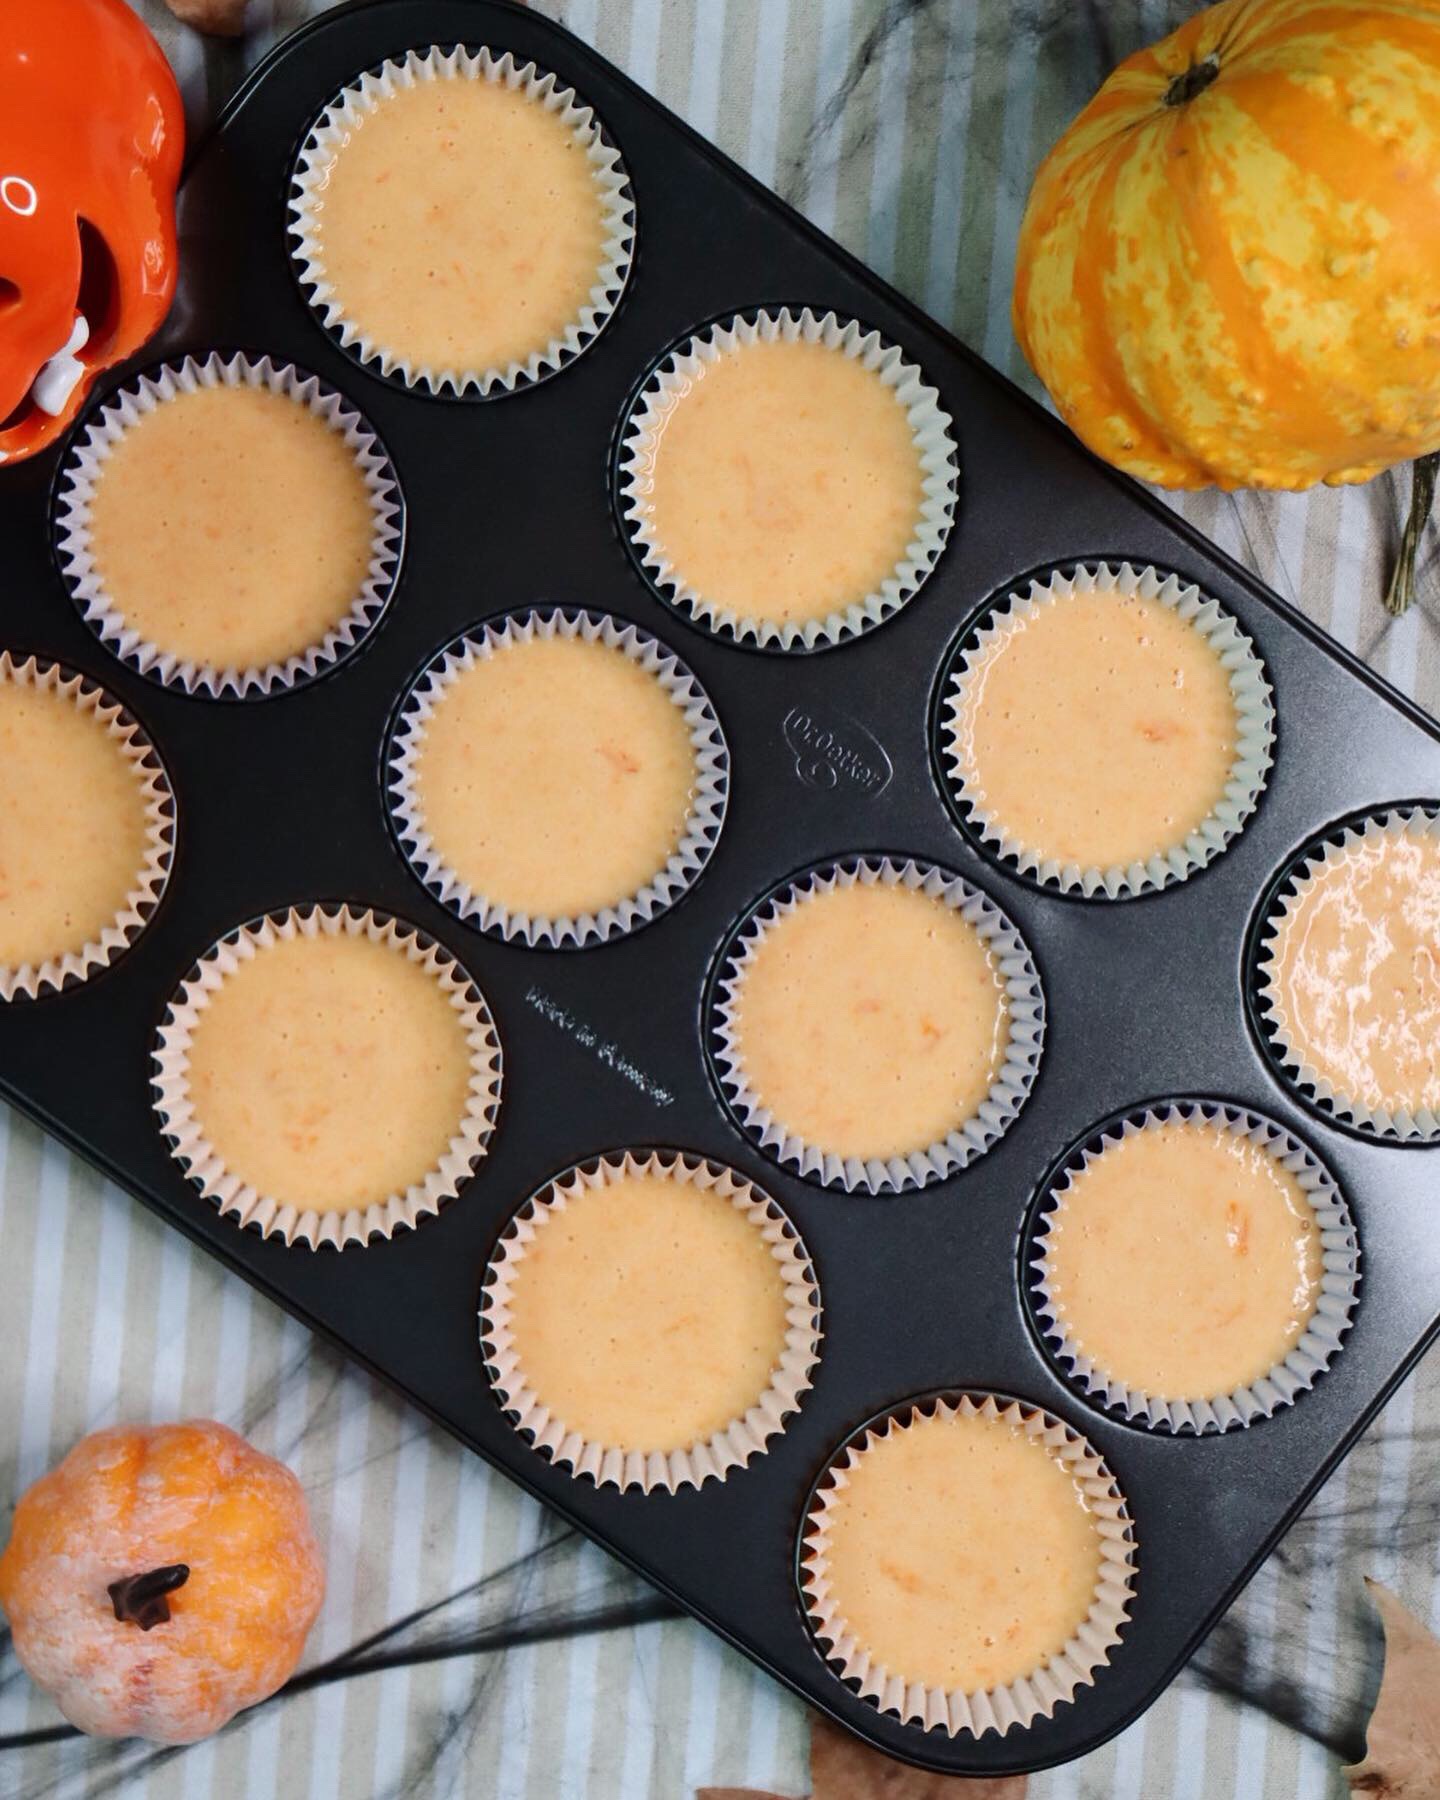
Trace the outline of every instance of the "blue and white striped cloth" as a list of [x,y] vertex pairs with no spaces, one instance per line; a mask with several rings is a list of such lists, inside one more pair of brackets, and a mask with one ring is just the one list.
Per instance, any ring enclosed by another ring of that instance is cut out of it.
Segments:
[[[0,1750],[0,1792],[17,1800],[239,1800],[364,1800],[432,1795],[480,1800],[675,1800],[708,1783],[808,1792],[802,1707],[695,1625],[660,1617],[650,1592],[180,1238],[25,1123],[0,1116],[0,1501],[6,1503],[87,1430],[114,1420],[217,1415],[297,1467],[328,1548],[330,1592],[306,1662],[328,1677],[203,1745],[175,1754],[70,1739]],[[1016,379],[1028,382],[1007,321],[1015,241],[1028,182],[1042,153],[1115,61],[1195,9],[1181,0],[543,0],[553,13]],[[1030,1780],[1036,1800],[1340,1800],[1339,1747],[1354,1747],[1378,1678],[1378,1635],[1360,1593],[1367,1572],[1395,1586],[1420,1615],[1440,1626],[1440,1365],[1433,1358],[1411,1379],[1185,1676],[1139,1724],[1091,1758]],[[1440,562],[1432,532],[1420,570],[1430,601],[1391,623],[1378,600],[1399,529],[1401,490],[1392,481],[1309,497],[1191,496],[1177,504],[1203,530],[1432,711],[1440,694]],[[243,45],[206,44],[174,23],[157,0],[136,0],[175,58],[194,123],[207,115],[276,36],[320,5],[301,0],[252,0]],[[6,1652],[0,1663],[0,1738],[53,1728],[58,1718]],[[579,1613],[610,1629],[557,1639],[552,1633]]]

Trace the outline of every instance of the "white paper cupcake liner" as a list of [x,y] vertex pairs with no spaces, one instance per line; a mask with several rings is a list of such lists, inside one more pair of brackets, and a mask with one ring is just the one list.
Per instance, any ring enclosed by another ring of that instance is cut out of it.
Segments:
[[[372,911],[314,903],[280,912],[230,934],[209,951],[173,995],[157,1035],[151,1081],[154,1105],[169,1149],[204,1197],[216,1202],[221,1213],[286,1243],[343,1248],[412,1228],[456,1195],[485,1155],[500,1103],[501,1047],[489,1010],[467,971],[440,945],[423,940],[415,928]],[[367,1207],[323,1213],[286,1204],[259,1191],[228,1168],[207,1138],[190,1093],[188,1071],[190,1048],[196,1024],[214,994],[237,968],[276,943],[293,938],[343,934],[390,945],[434,976],[465,1025],[471,1070],[465,1112],[439,1162],[411,1186]]]
[[[288,209],[293,262],[310,304],[328,331],[361,363],[377,365],[382,374],[433,394],[508,393],[560,371],[591,345],[612,316],[623,293],[633,261],[635,207],[624,162],[594,111],[553,74],[486,47],[433,46],[388,60],[344,88],[316,119],[301,148],[292,175]],[[587,301],[561,337],[534,351],[525,361],[489,368],[438,368],[413,360],[401,349],[375,339],[362,321],[350,317],[327,275],[323,239],[323,193],[330,166],[358,124],[396,93],[423,83],[456,79],[489,81],[524,93],[572,130],[589,163],[600,194],[605,231],[600,260]]]
[[132,886],[114,920],[80,949],[36,962],[0,967],[0,1002],[35,998],[74,987],[118,959],[140,935],[163,895],[173,861],[177,812],[168,774],[152,742],[122,704],[87,678],[31,656],[20,660],[7,651],[0,651],[0,681],[54,691],[103,722],[142,782],[146,819],[145,848]]
[[[1014,592],[986,614],[967,642],[947,683],[940,750],[954,798],[972,830],[990,852],[1043,885],[1091,898],[1123,899],[1158,890],[1183,881],[1218,857],[1240,832],[1256,807],[1273,761],[1275,718],[1272,690],[1259,652],[1233,616],[1194,585],[1149,566],[1138,571],[1126,562],[1115,568],[1104,563],[1032,579],[1025,593]],[[1001,635],[1011,620],[1029,615],[1054,597],[1088,592],[1109,587],[1124,595],[1156,600],[1174,610],[1208,641],[1227,673],[1237,718],[1236,751],[1223,796],[1212,813],[1178,844],[1143,861],[1100,868],[1060,860],[1012,836],[1001,821],[989,814],[968,785],[968,772],[955,744],[967,676],[978,656]]]
[[[965,1394],[904,1404],[841,1449],[818,1486],[802,1528],[801,1587],[810,1624],[835,1672],[881,1711],[923,1728],[979,1737],[992,1730],[1001,1734],[1051,1716],[1060,1703],[1073,1701],[1078,1689],[1091,1684],[1118,1644],[1133,1601],[1136,1545],[1125,1502],[1108,1467],[1083,1437],[1043,1410],[992,1394]],[[874,1657],[846,1621],[842,1602],[832,1589],[829,1565],[829,1516],[854,1467],[876,1443],[907,1428],[917,1416],[944,1416],[1018,1422],[1029,1436],[1040,1441],[1083,1491],[1100,1540],[1100,1571],[1088,1615],[1060,1652],[1029,1675],[992,1689],[970,1693],[912,1682]]]
[[[826,1186],[874,1194],[922,1187],[947,1178],[985,1153],[1012,1125],[1036,1080],[1045,1034],[1045,1001],[1037,969],[1020,932],[992,900],[958,876],[928,863],[884,857],[866,857],[825,866],[798,877],[762,902],[745,921],[725,956],[715,986],[710,1026],[716,1069],[727,1101],[744,1131],[777,1161]],[[900,885],[938,899],[961,914],[988,947],[1004,987],[1008,1009],[1008,1039],[1001,1069],[977,1112],[937,1142],[892,1158],[843,1157],[794,1133],[749,1086],[735,1013],[743,974],[773,925],[814,896],[858,883]]]
[[[622,427],[617,469],[621,512],[645,573],[659,595],[711,631],[736,642],[785,651],[810,651],[840,644],[882,623],[913,598],[937,561],[949,537],[956,502],[957,454],[949,417],[919,367],[906,360],[902,351],[859,323],[806,309],[758,312],[707,328],[665,356],[646,382]],[[816,620],[783,622],[754,618],[722,607],[693,588],[666,555],[652,528],[649,499],[660,432],[672,410],[707,366],[750,344],[774,341],[820,343],[872,370],[904,406],[923,469],[923,499],[911,542],[893,572],[869,596]]]
[[[669,1151],[612,1153],[573,1168],[544,1187],[511,1221],[495,1250],[485,1276],[480,1312],[481,1344],[498,1399],[517,1430],[551,1460],[599,1486],[669,1492],[723,1480],[764,1451],[798,1409],[820,1354],[820,1302],[809,1255],[789,1219],[768,1196],[730,1168],[696,1157]],[[526,1380],[522,1354],[515,1344],[510,1304],[516,1271],[551,1215],[590,1190],[633,1175],[659,1174],[726,1197],[762,1234],[783,1273],[786,1298],[786,1345],[765,1389],[745,1413],[708,1438],[669,1452],[630,1451],[589,1441],[549,1410]]]
[[[543,607],[505,615],[476,627],[440,654],[418,678],[404,701],[388,756],[387,781],[393,822],[406,858],[429,891],[466,922],[493,935],[534,946],[581,948],[634,932],[674,905],[701,876],[719,839],[729,798],[729,755],[719,721],[702,686],[680,660],[648,632],[610,615]],[[636,893],[598,911],[552,917],[509,910],[498,901],[473,889],[448,864],[427,830],[417,790],[417,766],[428,722],[445,690],[467,670],[504,647],[538,638],[578,639],[617,650],[653,676],[685,716],[695,759],[695,789],[682,839],[663,867]]]
[[[1149,1429],[1201,1436],[1247,1426],[1259,1418],[1268,1418],[1310,1388],[1339,1352],[1352,1321],[1360,1276],[1358,1242],[1348,1208],[1332,1175],[1300,1142],[1270,1120],[1241,1108],[1200,1102],[1177,1102],[1132,1114],[1104,1131],[1095,1148],[1087,1146],[1054,1181],[1032,1239],[1031,1288],[1038,1320],[1051,1351],[1076,1386],[1101,1406]],[[1285,1358],[1260,1379],[1227,1393],[1200,1399],[1166,1399],[1151,1396],[1116,1379],[1069,1340],[1048,1285],[1045,1246],[1056,1203],[1080,1171],[1127,1137],[1176,1121],[1203,1120],[1259,1146],[1296,1180],[1313,1210],[1320,1231],[1322,1274],[1315,1312],[1300,1339]]]
[[[113,395],[68,452],[58,482],[54,531],[60,570],[87,623],[114,654],[149,678],[188,693],[216,698],[261,697],[290,689],[322,673],[356,647],[377,622],[386,607],[398,573],[403,537],[402,501],[390,459],[372,428],[342,395],[292,365],[212,352],[202,360],[190,357],[148,372]],[[114,444],[146,414],[178,396],[220,386],[265,388],[293,399],[338,432],[352,452],[368,492],[373,525],[371,553],[365,581],[346,612],[317,643],[281,662],[243,667],[219,667],[186,659],[148,640],[130,624],[107,589],[93,553],[90,514],[97,481]]]
[[1356,824],[1341,828],[1299,858],[1284,881],[1262,929],[1256,972],[1259,1019],[1287,1079],[1321,1110],[1365,1132],[1402,1142],[1440,1142],[1440,1115],[1429,1106],[1395,1110],[1367,1105],[1356,1097],[1341,1092],[1309,1062],[1286,1013],[1278,983],[1277,959],[1287,918],[1321,872],[1344,857],[1355,843],[1385,835],[1440,836],[1440,812],[1430,807],[1402,806],[1378,811]]

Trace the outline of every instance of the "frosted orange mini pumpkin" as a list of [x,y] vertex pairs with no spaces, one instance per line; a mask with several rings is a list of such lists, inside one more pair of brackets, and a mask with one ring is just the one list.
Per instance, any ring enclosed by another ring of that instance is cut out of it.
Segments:
[[16,1654],[32,1678],[51,1693],[67,1718],[86,1732],[179,1744],[205,1737],[282,1686],[298,1662],[323,1596],[323,1570],[299,1483],[290,1471],[220,1424],[199,1421],[176,1425],[103,1430],[88,1437],[20,1498],[9,1543],[0,1558],[0,1600],[11,1626]]

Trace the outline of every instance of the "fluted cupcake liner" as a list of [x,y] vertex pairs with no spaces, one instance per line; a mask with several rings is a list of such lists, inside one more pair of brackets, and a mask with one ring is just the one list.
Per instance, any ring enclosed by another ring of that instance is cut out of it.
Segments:
[[[719,839],[729,798],[729,755],[719,721],[705,691],[686,666],[658,640],[635,625],[609,615],[558,608],[536,608],[501,616],[475,628],[442,652],[417,679],[403,704],[388,756],[387,781],[392,818],[405,855],[427,890],[466,922],[494,935],[533,946],[582,947],[632,933],[674,905],[701,875]],[[448,863],[427,829],[417,787],[417,767],[429,721],[448,687],[463,673],[504,647],[538,638],[577,639],[615,649],[654,677],[685,717],[695,760],[695,786],[682,838],[664,865],[634,894],[593,912],[552,917],[510,910],[498,899],[475,891]]]
[[[810,1388],[820,1346],[820,1301],[808,1253],[790,1221],[768,1196],[730,1168],[681,1152],[616,1152],[574,1167],[545,1186],[512,1220],[495,1250],[485,1276],[480,1313],[482,1347],[498,1400],[517,1430],[551,1460],[599,1486],[669,1492],[723,1480],[765,1452]],[[522,1349],[515,1342],[510,1307],[515,1275],[552,1214],[611,1181],[651,1174],[689,1183],[727,1199],[762,1234],[783,1274],[787,1322],[785,1347],[766,1387],[746,1411],[708,1438],[668,1452],[631,1450],[590,1441],[550,1410],[527,1382]]]
[[1385,836],[1440,836],[1440,808],[1401,806],[1378,810],[1358,823],[1337,830],[1298,859],[1286,878],[1263,925],[1256,972],[1260,1021],[1287,1079],[1322,1110],[1363,1131],[1400,1142],[1440,1142],[1440,1111],[1427,1106],[1394,1109],[1368,1105],[1357,1097],[1342,1092],[1307,1060],[1304,1046],[1292,1030],[1278,985],[1278,957],[1287,920],[1319,875],[1343,858],[1355,844]]
[[[735,642],[788,651],[813,651],[845,642],[883,622],[914,597],[942,552],[953,523],[957,462],[950,416],[941,409],[938,392],[899,348],[857,322],[806,309],[758,312],[704,330],[665,356],[645,384],[623,426],[618,453],[619,497],[623,516],[648,578],[662,596],[704,627]],[[666,419],[705,367],[754,342],[817,342],[871,370],[904,406],[923,470],[923,498],[910,544],[890,575],[868,596],[814,620],[783,622],[754,618],[719,605],[695,589],[668,558],[654,531],[649,505],[656,451]]]
[[[375,432],[345,396],[292,365],[215,351],[201,359],[190,356],[143,374],[113,395],[68,452],[58,481],[54,531],[61,572],[87,623],[114,655],[152,679],[185,692],[216,698],[260,697],[283,692],[316,677],[353,650],[377,623],[389,600],[398,573],[403,539],[403,506],[393,467]],[[90,514],[97,483],[113,447],[142,417],[181,395],[220,386],[263,388],[296,401],[338,433],[351,451],[368,492],[373,534],[367,574],[351,605],[318,642],[281,661],[258,665],[220,667],[184,658],[149,640],[127,620],[118,601],[108,591],[93,552]]]
[[[1243,1427],[1277,1412],[1310,1388],[1340,1352],[1358,1298],[1359,1248],[1349,1210],[1332,1174],[1309,1150],[1274,1122],[1243,1108],[1183,1101],[1137,1111],[1105,1131],[1095,1148],[1087,1146],[1056,1179],[1034,1233],[1030,1280],[1037,1315],[1049,1348],[1074,1383],[1094,1401],[1134,1423],[1169,1433],[1205,1435]],[[1070,1340],[1049,1286],[1045,1246],[1056,1205],[1078,1174],[1123,1139],[1177,1121],[1204,1121],[1257,1145],[1298,1183],[1312,1209],[1320,1232],[1322,1275],[1314,1313],[1294,1348],[1262,1377],[1226,1393],[1191,1399],[1169,1399],[1148,1394],[1111,1375]]]
[[[1271,687],[1259,652],[1232,614],[1194,585],[1150,566],[1137,570],[1127,562],[1114,569],[1104,563],[1032,579],[1025,593],[1014,592],[984,616],[950,676],[943,708],[941,753],[953,796],[987,850],[1043,885],[1091,898],[1122,899],[1161,889],[1185,880],[1222,854],[1254,812],[1274,758],[1275,714]],[[1223,795],[1212,812],[1179,843],[1144,860],[1100,867],[1064,862],[1013,836],[974,792],[956,740],[969,671],[1014,620],[1031,614],[1054,598],[1103,588],[1156,601],[1174,610],[1210,644],[1227,673],[1237,720],[1236,750]]]
[[[809,1622],[832,1669],[878,1709],[927,1730],[942,1730],[952,1737],[1022,1729],[1045,1717],[1089,1684],[1117,1647],[1132,1604],[1136,1556],[1134,1534],[1123,1497],[1108,1467],[1084,1438],[1044,1410],[989,1394],[960,1393],[956,1397],[905,1403],[844,1447],[821,1479],[802,1527],[801,1588]],[[1084,1495],[1099,1537],[1100,1569],[1088,1615],[1059,1652],[1027,1676],[977,1693],[932,1686],[910,1680],[875,1657],[846,1621],[842,1598],[832,1590],[829,1565],[829,1517],[853,1470],[877,1442],[908,1428],[917,1416],[938,1416],[1013,1422],[1044,1445]]]
[[145,848],[132,886],[115,918],[77,951],[14,966],[0,965],[0,1002],[37,998],[47,992],[58,993],[81,983],[119,958],[141,933],[164,892],[173,859],[176,825],[175,801],[167,772],[154,746],[127,709],[88,678],[32,656],[19,660],[8,651],[0,651],[0,681],[56,692],[103,723],[143,785],[146,816]]
[[[490,48],[434,45],[390,59],[348,84],[317,118],[303,142],[292,175],[288,207],[293,263],[312,310],[356,359],[429,394],[508,393],[561,370],[593,343],[619,304],[633,263],[635,208],[624,163],[592,108],[553,74]],[[570,128],[591,168],[601,199],[605,238],[588,300],[560,337],[535,350],[526,360],[489,368],[437,367],[411,359],[402,348],[383,343],[346,312],[344,296],[336,291],[326,272],[322,215],[324,188],[330,166],[356,126],[398,92],[421,84],[450,80],[486,81],[523,92]]]
[[[444,948],[423,939],[414,927],[366,909],[316,903],[292,908],[232,932],[207,953],[173,995],[157,1035],[151,1080],[154,1105],[168,1146],[200,1193],[239,1223],[291,1245],[301,1241],[311,1247],[361,1245],[416,1225],[454,1197],[484,1157],[498,1112],[501,1082],[501,1049],[490,1013],[467,971]],[[189,1054],[194,1031],[208,1002],[238,968],[277,943],[294,938],[343,935],[362,937],[388,945],[432,975],[465,1025],[470,1073],[465,1110],[442,1157],[421,1179],[367,1207],[327,1213],[295,1206],[258,1191],[232,1170],[208,1140],[189,1088]]]
[[[717,979],[709,1028],[715,1045],[714,1058],[726,1099],[745,1132],[778,1162],[830,1187],[875,1194],[922,1187],[943,1180],[984,1154],[1012,1125],[1036,1080],[1045,1034],[1045,1002],[1037,968],[1018,929],[991,899],[958,876],[929,863],[878,856],[827,865],[797,878],[763,901],[746,920],[727,954]],[[1004,1059],[989,1092],[972,1117],[956,1125],[943,1139],[903,1155],[887,1158],[844,1157],[803,1138],[772,1113],[748,1083],[736,1011],[743,974],[774,924],[814,896],[859,883],[903,886],[942,901],[968,922],[991,952],[1006,997],[1008,1030]]]

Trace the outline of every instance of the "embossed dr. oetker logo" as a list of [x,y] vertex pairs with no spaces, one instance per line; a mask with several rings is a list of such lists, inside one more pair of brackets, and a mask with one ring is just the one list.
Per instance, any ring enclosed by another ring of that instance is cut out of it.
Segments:
[[782,726],[783,738],[794,755],[797,777],[808,787],[825,790],[843,788],[869,796],[877,795],[889,785],[894,768],[884,747],[866,727],[844,714],[828,710],[821,716],[796,706],[786,714]]

